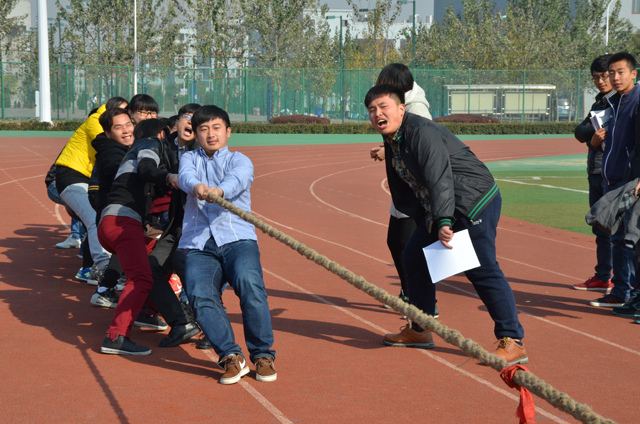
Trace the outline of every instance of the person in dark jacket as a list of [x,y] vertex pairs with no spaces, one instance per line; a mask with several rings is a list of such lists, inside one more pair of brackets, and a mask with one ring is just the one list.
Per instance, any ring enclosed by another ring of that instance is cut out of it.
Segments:
[[[416,220],[417,227],[406,246],[404,256],[409,302],[430,315],[435,314],[436,286],[432,283],[422,248],[440,240],[446,248],[451,248],[450,242],[457,231],[468,230],[481,266],[465,272],[495,322],[494,332],[499,341],[499,347],[494,353],[506,360],[509,365],[528,363],[528,357],[523,343],[524,331],[518,319],[514,295],[496,260],[495,240],[501,205],[499,189],[488,169],[462,142],[443,126],[425,118],[405,112],[403,92],[393,86],[383,84],[371,88],[365,98],[370,120],[375,130],[383,136],[384,141],[390,148],[390,154],[385,157],[388,181],[393,201],[397,208]],[[393,346],[433,348],[434,344],[431,333],[410,322],[399,334],[386,334],[383,343]]]
[[[598,200],[604,196],[604,181],[602,175],[603,142],[606,136],[608,122],[601,128],[596,131],[591,122],[591,117],[588,113],[585,119],[575,130],[575,138],[588,146],[587,168],[589,187],[589,204],[591,208]],[[596,237],[596,252],[597,262],[595,268],[595,275],[581,283],[575,284],[573,288],[579,290],[593,290],[609,292],[613,287],[611,280],[612,262],[612,254],[611,237],[595,225],[591,230]],[[603,55],[593,61],[590,68],[593,81],[599,92],[590,111],[601,111],[611,108],[607,100],[616,94],[611,85],[608,72],[608,61],[611,55]]]
[[[151,353],[151,349],[137,344],[128,338],[135,318],[140,312],[154,283],[148,256],[156,240],[145,237],[144,230],[145,218],[148,214],[154,193],[178,188],[178,176],[167,171],[166,147],[157,136],[135,141],[124,157],[116,173],[110,192],[107,196],[107,204],[102,210],[100,223],[98,227],[98,237],[105,249],[118,256],[127,278],[127,282],[118,302],[112,323],[106,333],[101,349],[101,353],[127,355],[147,355]],[[101,117],[100,122],[107,136],[111,136],[110,130],[114,122],[113,115],[118,111],[110,111]]]
[[[640,86],[635,84],[636,70],[637,63],[633,55],[626,53],[616,53],[609,58],[608,63],[610,82],[617,94],[607,100],[613,111],[613,115],[611,119],[604,143],[602,174],[605,181],[605,194],[624,185],[633,178],[633,174],[630,170],[630,156],[636,146],[636,122],[638,118],[638,109],[640,102]],[[634,250],[624,244],[624,228],[620,228],[611,238],[612,242],[613,274],[612,282],[614,286],[609,294],[590,302],[591,306],[604,307],[622,307],[632,300],[632,286],[636,285],[636,263]]]

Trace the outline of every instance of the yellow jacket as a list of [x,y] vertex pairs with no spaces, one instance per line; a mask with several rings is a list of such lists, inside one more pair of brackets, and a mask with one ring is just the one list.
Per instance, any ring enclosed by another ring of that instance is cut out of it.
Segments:
[[91,143],[99,133],[105,132],[99,122],[99,118],[106,109],[106,105],[102,105],[99,109],[88,118],[75,132],[66,145],[55,163],[56,166],[64,166],[74,170],[90,178],[95,162],[95,156],[96,152]]

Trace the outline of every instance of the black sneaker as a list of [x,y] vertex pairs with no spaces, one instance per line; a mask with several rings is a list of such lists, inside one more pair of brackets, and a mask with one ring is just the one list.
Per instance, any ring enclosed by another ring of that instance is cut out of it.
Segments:
[[199,349],[204,350],[213,349],[213,345],[212,344],[206,335],[203,336],[203,337],[196,341],[196,348]]
[[119,298],[118,294],[115,291],[115,289],[108,289],[101,293],[96,290],[91,298],[90,303],[96,306],[110,308],[116,308]]
[[104,339],[101,348],[101,352],[106,354],[127,355],[135,355],[139,356],[151,354],[151,349],[137,344],[125,336],[119,335],[112,341],[108,334]]
[[632,302],[628,302],[624,305],[619,307],[614,307],[612,313],[619,316],[632,317],[640,317],[640,301],[636,297]]
[[160,318],[158,316],[156,313],[152,313],[144,310],[139,313],[134,322],[135,326],[143,328],[147,328],[159,331],[165,331],[168,327],[167,323]]
[[173,347],[179,345],[200,333],[198,325],[193,322],[190,322],[185,325],[177,325],[172,328],[169,334],[169,336],[163,339],[159,343],[159,347]]
[[617,307],[621,307],[625,305],[625,299],[619,298],[616,295],[608,294],[603,297],[592,301],[590,303],[591,306],[600,307],[608,307],[612,308]]

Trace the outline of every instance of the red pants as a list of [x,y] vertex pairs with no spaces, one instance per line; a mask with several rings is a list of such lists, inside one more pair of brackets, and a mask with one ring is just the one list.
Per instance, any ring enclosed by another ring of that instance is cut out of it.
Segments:
[[107,332],[113,340],[117,334],[129,337],[134,320],[141,310],[153,285],[153,279],[148,256],[157,240],[146,237],[141,223],[133,218],[112,216],[105,216],[102,220],[98,229],[98,237],[101,245],[108,251],[116,255],[127,278],[126,285],[120,296],[112,323]]

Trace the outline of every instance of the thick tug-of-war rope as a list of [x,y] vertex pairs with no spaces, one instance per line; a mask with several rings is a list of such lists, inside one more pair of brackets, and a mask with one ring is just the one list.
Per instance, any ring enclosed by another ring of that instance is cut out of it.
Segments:
[[[458,331],[441,324],[437,320],[411,305],[368,282],[361,276],[357,276],[352,272],[275,228],[267,224],[233,204],[213,194],[209,194],[208,198],[215,203],[244,219],[271,237],[283,243],[307,258],[342,278],[355,287],[362,290],[380,302],[389,306],[423,328],[436,334],[446,342],[459,348],[468,355],[500,372],[508,365],[504,359],[490,353],[474,341],[465,337]],[[616,424],[611,420],[607,419],[594,412],[589,406],[577,402],[565,393],[559,391],[530,372],[518,370],[513,374],[513,380],[519,386],[527,389],[556,408],[569,414],[584,423],[593,424]]]

